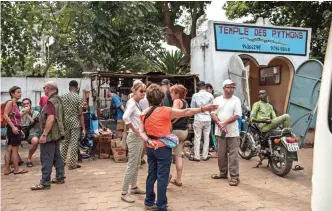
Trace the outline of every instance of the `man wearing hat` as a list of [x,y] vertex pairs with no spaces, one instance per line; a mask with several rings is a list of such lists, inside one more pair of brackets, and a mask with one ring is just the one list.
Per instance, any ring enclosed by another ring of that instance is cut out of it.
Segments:
[[170,92],[171,82],[167,79],[163,79],[161,83],[162,89],[163,89],[165,93],[165,98],[164,96],[163,104],[161,105],[168,107],[172,107],[173,105],[173,103]]
[[241,104],[240,99],[233,95],[236,87],[235,83],[229,79],[228,79],[223,82],[223,87],[224,95],[216,98],[212,103],[218,105],[218,110],[211,112],[211,116],[216,123],[215,129],[215,133],[217,141],[217,146],[219,173],[211,175],[212,179],[228,179],[228,170],[231,178],[229,185],[233,186],[237,186],[239,182],[239,160],[238,151],[240,140],[239,135],[238,122],[238,118],[242,115]]
[[[209,138],[211,127],[211,117],[209,112],[201,112],[203,113],[196,114],[194,117],[194,122],[193,126],[194,130],[194,157],[190,159],[193,161],[200,161],[200,145],[202,134],[203,131],[204,142],[202,156],[204,161],[208,160],[209,142]],[[214,98],[212,94],[206,91],[206,85],[204,81],[200,81],[199,83],[198,81],[198,86],[199,92],[194,94],[192,97],[191,104],[191,108],[199,108],[213,102]]]

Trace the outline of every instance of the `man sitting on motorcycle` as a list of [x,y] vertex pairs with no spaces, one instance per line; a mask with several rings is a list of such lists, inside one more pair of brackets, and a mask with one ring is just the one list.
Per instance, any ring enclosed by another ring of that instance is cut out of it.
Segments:
[[284,114],[281,116],[277,117],[272,105],[267,102],[268,97],[267,92],[266,90],[261,90],[260,89],[259,94],[260,101],[254,103],[251,114],[250,119],[252,122],[259,123],[259,127],[261,132],[267,132],[274,129],[278,128],[279,126],[283,124],[284,128],[289,128],[290,124],[290,117],[288,114]]

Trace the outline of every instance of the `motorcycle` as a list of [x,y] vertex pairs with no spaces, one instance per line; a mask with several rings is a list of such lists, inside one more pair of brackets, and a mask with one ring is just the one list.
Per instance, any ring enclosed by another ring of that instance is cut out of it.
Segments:
[[299,150],[299,146],[298,142],[301,141],[297,138],[293,138],[292,128],[279,128],[269,131],[265,133],[260,131],[259,127],[257,124],[250,121],[250,110],[247,108],[244,112],[244,118],[242,122],[247,124],[246,130],[240,132],[240,145],[238,153],[243,159],[250,160],[253,156],[258,156],[260,159],[259,163],[253,168],[259,168],[259,167],[264,159],[268,159],[268,167],[277,175],[282,177],[288,174],[292,167],[294,161],[298,161],[298,157],[297,152]]

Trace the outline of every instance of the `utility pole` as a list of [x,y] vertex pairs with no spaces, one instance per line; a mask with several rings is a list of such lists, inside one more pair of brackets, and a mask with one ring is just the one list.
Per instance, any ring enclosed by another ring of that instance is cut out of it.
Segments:
[[206,80],[206,75],[205,64],[206,64],[205,61],[206,63],[205,59],[206,55],[205,57],[205,51],[209,46],[209,44],[207,43],[205,43],[200,46],[203,51],[203,58],[204,64],[203,68],[204,74],[204,80]]

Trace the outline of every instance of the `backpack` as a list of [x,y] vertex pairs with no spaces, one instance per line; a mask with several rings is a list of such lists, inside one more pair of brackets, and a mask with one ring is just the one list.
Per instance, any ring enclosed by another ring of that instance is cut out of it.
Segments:
[[4,117],[4,115],[5,107],[7,103],[9,100],[7,101],[6,102],[1,104],[1,128],[5,128],[6,127],[6,123],[7,123]]

